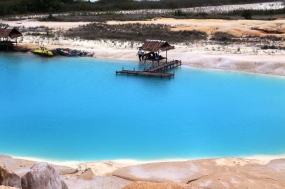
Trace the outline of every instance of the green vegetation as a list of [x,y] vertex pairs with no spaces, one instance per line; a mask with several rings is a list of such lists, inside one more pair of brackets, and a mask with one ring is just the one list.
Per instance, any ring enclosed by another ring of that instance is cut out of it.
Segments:
[[104,39],[126,40],[131,41],[144,41],[149,38],[154,39],[160,39],[168,41],[177,42],[182,42],[186,40],[189,41],[202,40],[207,38],[207,34],[203,32],[197,31],[185,31],[175,32],[170,30],[170,26],[166,25],[158,24],[124,24],[110,25],[103,23],[93,23],[87,25],[72,29],[71,29],[63,35],[67,37],[74,38],[80,36],[80,38],[89,40]]
[[251,10],[244,10],[241,15],[243,17],[246,19],[252,19],[252,14]]
[[[146,14],[124,14],[112,12],[100,12],[102,13],[85,11],[86,12],[80,11],[82,12],[73,12],[61,15],[52,15],[54,20],[58,21],[77,22],[81,21],[98,22],[105,22],[109,20],[126,21],[145,20],[154,19],[152,18],[160,17],[160,15],[158,14],[150,14],[152,15]],[[50,19],[48,18],[42,18],[38,20],[42,20],[45,21]]]
[[223,32],[216,32],[212,35],[211,40],[225,43],[226,42],[231,42],[231,43],[236,41],[236,37],[230,34]]

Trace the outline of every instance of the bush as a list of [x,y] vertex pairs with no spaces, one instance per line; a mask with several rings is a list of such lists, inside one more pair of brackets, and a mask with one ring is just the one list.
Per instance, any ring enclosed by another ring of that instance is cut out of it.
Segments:
[[174,16],[185,16],[186,14],[181,11],[183,10],[175,10],[174,12]]
[[246,19],[252,19],[252,14],[251,10],[244,10],[241,15],[243,17]]
[[181,42],[198,40],[207,39],[207,34],[203,32],[197,31],[189,31],[175,32],[170,30],[170,26],[166,25],[158,24],[124,24],[110,25],[103,23],[93,23],[87,25],[72,29],[65,33],[64,36],[70,37],[72,38],[80,36],[80,38],[85,39],[91,40],[100,38],[103,39],[129,40],[139,41],[143,41],[147,39],[153,39],[164,40],[174,42]]
[[48,17],[44,18],[43,17],[43,21],[57,21],[57,19],[50,13]]
[[213,36],[212,35],[211,40],[213,40],[223,42],[231,42],[235,41],[235,39],[236,37],[230,34],[223,32],[215,32]]

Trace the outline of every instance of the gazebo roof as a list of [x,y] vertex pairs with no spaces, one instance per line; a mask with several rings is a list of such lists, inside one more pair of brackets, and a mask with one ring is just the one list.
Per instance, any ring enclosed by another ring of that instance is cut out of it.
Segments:
[[0,38],[6,38],[10,37],[12,39],[19,37],[23,36],[21,35],[23,34],[16,29],[14,27],[13,29],[7,28],[0,28]]
[[153,52],[156,52],[160,50],[161,51],[165,51],[170,50],[176,48],[173,46],[169,45],[169,43],[163,40],[146,40],[144,44],[140,47],[141,49],[141,50]]

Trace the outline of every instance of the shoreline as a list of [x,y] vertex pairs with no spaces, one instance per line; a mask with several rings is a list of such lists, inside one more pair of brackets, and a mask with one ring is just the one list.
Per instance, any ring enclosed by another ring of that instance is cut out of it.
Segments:
[[172,162],[176,162],[201,160],[220,159],[234,158],[248,160],[252,160],[257,162],[261,164],[266,164],[273,160],[281,159],[285,159],[285,153],[277,155],[262,155],[258,154],[249,156],[240,156],[236,157],[232,156],[226,157],[215,157],[193,158],[179,158],[167,159],[147,160],[125,159],[117,159],[95,160],[80,161],[60,160],[55,160],[40,158],[34,157],[18,156],[6,154],[0,154],[0,156],[8,156],[14,159],[30,161],[37,162],[46,162],[54,165],[65,166],[73,168],[79,168],[77,167],[81,164],[88,163],[93,163],[98,162],[96,163],[105,162],[111,162],[116,164],[135,165],[151,163]]
[[[280,155],[257,155],[245,157],[226,157],[212,158],[190,159],[177,159],[167,160],[167,159],[148,161],[124,160],[115,160],[93,161],[83,162],[61,161],[47,161],[37,158],[0,155],[0,162],[9,170],[22,177],[30,171],[30,167],[40,162],[47,162],[59,173],[69,189],[87,188],[106,189],[106,185],[114,189],[122,189],[126,187],[134,185],[132,188],[137,188],[142,185],[151,185],[156,184],[160,185],[172,183],[182,189],[194,189],[215,188],[219,187],[224,189],[232,187],[244,188],[244,186],[257,186],[252,188],[259,188],[264,185],[271,189],[271,179],[279,182],[273,186],[281,189],[283,185],[284,181],[282,181],[285,169],[284,165],[285,161],[285,154]],[[222,183],[229,183],[226,185],[219,185]]]
[[[168,52],[169,60],[182,60],[182,66],[186,66],[190,68],[193,68],[209,70],[221,71],[250,74],[266,76],[271,76],[281,78],[285,78],[285,51],[280,54],[273,55],[261,54],[254,55],[250,54],[224,53],[217,53],[213,54],[205,52],[201,52],[196,54],[192,52],[185,54],[183,53],[188,50],[184,48],[178,48]],[[129,61],[135,63],[139,63],[138,59],[136,55],[136,49],[119,49],[107,47],[101,48],[91,48],[83,47],[79,48],[76,46],[60,46],[58,47],[87,51],[94,53],[94,56],[86,58],[96,58],[104,60],[112,60]],[[35,47],[35,44],[20,44],[26,46],[30,46],[29,50],[30,52],[33,48],[30,47]],[[47,49],[53,50],[59,46],[49,45],[48,44]]]
[[[52,166],[60,175],[69,189],[88,188],[104,189],[109,188],[117,189],[136,188],[143,186],[156,184],[160,185],[172,183],[182,189],[194,189],[215,188],[219,187],[224,189],[232,187],[244,188],[244,186],[257,186],[255,188],[260,188],[260,186],[266,185],[266,188],[271,188],[271,179],[281,183],[274,185],[276,189],[283,188],[282,180],[284,173],[285,154],[276,156],[252,156],[243,158],[227,157],[204,159],[179,159],[151,161],[119,160],[113,160],[82,162],[73,167],[68,165],[68,161],[64,163],[41,161],[40,162],[46,162]],[[36,162],[25,159],[15,159],[20,157],[11,157],[4,155],[0,155],[0,162],[8,169],[21,177],[27,174],[32,166],[39,162]],[[219,185],[222,183],[229,183],[226,185]],[[41,160],[36,158],[30,158],[33,159]]]
[[[285,27],[281,24],[283,20],[266,21],[262,20],[226,20],[216,19],[212,20],[206,19],[188,19],[158,18],[153,20],[143,21],[135,21],[135,23],[146,24],[165,24],[170,26],[172,31],[191,31],[196,30],[204,32],[209,35],[207,39],[198,41],[186,41],[182,43],[174,43],[167,41],[176,48],[167,52],[168,60],[181,60],[183,65],[189,66],[194,68],[211,69],[220,70],[279,76],[285,76],[285,49],[282,48],[285,44],[284,40],[273,41],[269,40],[265,41],[261,38],[265,36],[285,37]],[[18,46],[27,49],[34,49],[43,44],[49,50],[60,48],[69,48],[94,53],[93,57],[103,59],[125,60],[134,61],[138,60],[137,53],[138,48],[143,44],[143,41],[131,41],[99,39],[97,40],[89,40],[81,39],[80,36],[71,39],[58,34],[53,37],[48,37],[43,34],[38,36],[29,34],[29,28],[35,28],[40,27],[44,24],[54,33],[62,32],[91,22],[48,22],[48,23],[25,19],[18,21],[1,21],[14,27],[25,28],[27,31],[23,33],[23,37],[18,38]],[[222,32],[231,34],[237,37],[245,38],[248,36],[257,36],[256,42],[252,42],[250,39],[242,41],[238,43],[227,41],[223,42],[211,41],[211,35],[216,32]],[[284,31],[282,34],[267,34],[261,31],[251,29],[256,28],[268,30],[279,27],[280,31]],[[122,22],[116,21],[109,21],[108,24],[126,24],[132,21],[126,21]],[[262,46],[275,46],[275,49],[263,49]],[[166,55],[165,52],[161,52],[162,57]]]

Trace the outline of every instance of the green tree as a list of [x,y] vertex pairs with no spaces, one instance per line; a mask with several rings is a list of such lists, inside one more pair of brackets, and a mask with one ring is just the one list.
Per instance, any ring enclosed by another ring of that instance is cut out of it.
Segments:
[[183,10],[175,10],[174,13],[175,16],[185,16],[187,15],[183,12],[181,11]]
[[243,11],[241,16],[245,18],[246,19],[252,19],[252,12],[249,10],[245,10]]
[[4,4],[0,3],[0,13],[1,17],[2,15],[6,15],[6,10]]
[[29,12],[49,12],[49,13],[53,12],[58,11],[64,6],[64,2],[63,2],[60,0],[20,0],[20,4],[22,8],[22,9],[26,9]]

